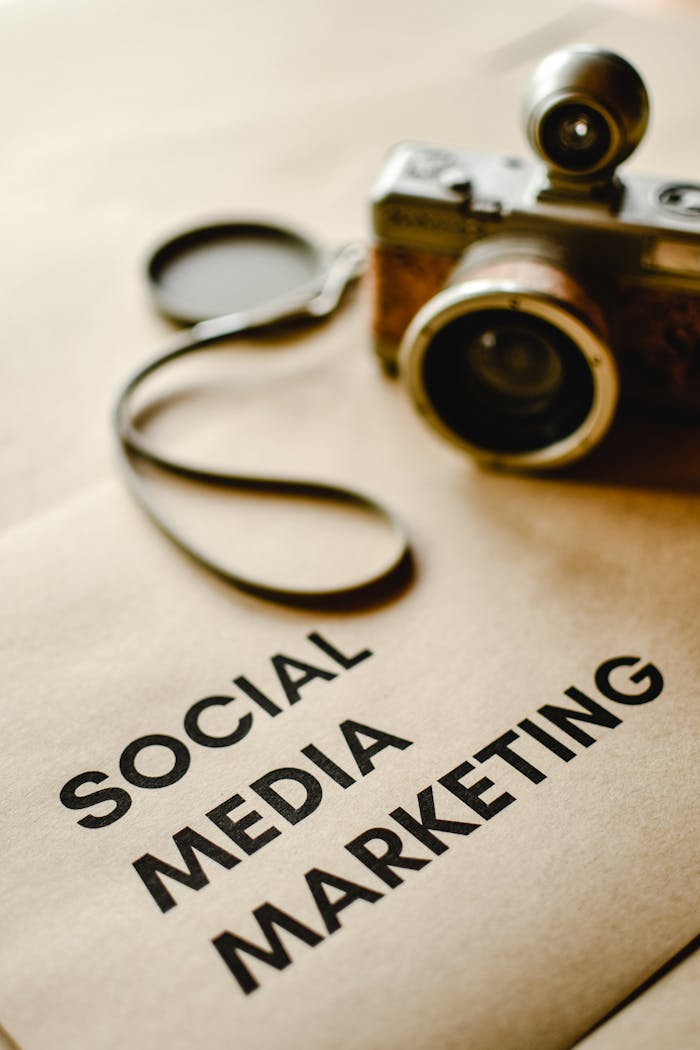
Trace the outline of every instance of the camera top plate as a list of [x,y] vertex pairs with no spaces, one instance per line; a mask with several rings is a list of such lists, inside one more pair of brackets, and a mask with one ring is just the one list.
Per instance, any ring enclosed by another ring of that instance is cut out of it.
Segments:
[[161,244],[148,259],[146,269],[150,291],[160,312],[173,321],[190,325],[209,319],[272,304],[308,289],[311,296],[327,271],[330,257],[325,248],[294,228],[267,221],[228,220],[210,223],[181,232]]

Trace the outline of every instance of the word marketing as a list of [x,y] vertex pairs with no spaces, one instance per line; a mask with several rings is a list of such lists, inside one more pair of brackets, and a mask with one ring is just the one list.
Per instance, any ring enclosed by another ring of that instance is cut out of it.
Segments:
[[[261,965],[282,971],[293,962],[288,945],[290,938],[314,948],[342,927],[338,915],[357,901],[374,904],[402,883],[406,872],[421,870],[448,849],[453,836],[464,837],[473,833],[517,800],[509,791],[487,799],[483,796],[496,786],[488,776],[469,783],[463,782],[477,767],[466,759],[416,792],[414,802],[393,808],[381,826],[372,826],[343,845],[359,867],[341,875],[315,866],[304,875],[312,910],[318,915],[318,925],[310,925],[269,900],[254,909],[246,924],[261,938],[257,942],[227,929],[212,938],[212,943],[243,993],[249,994],[259,988]],[[573,742],[587,749],[598,740],[588,728],[613,729],[623,721],[619,714],[573,686],[563,690],[573,705],[545,704],[538,709],[539,722],[527,717],[517,723],[518,731],[510,728],[471,755],[478,765],[500,759],[535,786],[546,779],[546,774],[521,752],[534,741],[545,751],[567,764],[579,754],[569,745]],[[657,700],[665,684],[657,667],[632,656],[619,656],[602,662],[593,676],[598,691],[606,700],[627,709]],[[193,853],[180,852],[188,871],[166,870],[162,864],[149,868],[198,889],[202,881]],[[637,668],[629,674],[629,681],[642,689],[621,689],[612,684],[611,676],[623,668]],[[375,748],[407,748],[412,742],[383,733],[375,743]],[[468,821],[446,815],[445,802],[456,799],[470,812]],[[550,732],[550,726],[566,736],[567,742]],[[135,865],[144,878],[143,858]]]

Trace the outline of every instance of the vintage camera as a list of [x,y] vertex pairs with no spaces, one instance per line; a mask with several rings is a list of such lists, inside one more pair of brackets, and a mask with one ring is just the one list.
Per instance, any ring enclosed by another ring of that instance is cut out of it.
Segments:
[[619,402],[649,410],[700,415],[700,184],[636,176],[620,180],[615,169],[640,143],[648,123],[648,95],[638,72],[623,58],[606,50],[578,46],[548,56],[536,69],[524,97],[527,140],[545,163],[417,145],[399,145],[390,154],[373,195],[375,313],[375,349],[388,372],[401,374],[420,413],[445,438],[491,464],[530,469],[555,467],[586,454],[603,438]]

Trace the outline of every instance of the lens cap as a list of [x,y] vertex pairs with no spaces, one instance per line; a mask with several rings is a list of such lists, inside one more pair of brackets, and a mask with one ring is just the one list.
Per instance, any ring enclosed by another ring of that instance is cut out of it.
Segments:
[[265,221],[234,221],[212,223],[185,231],[166,241],[152,254],[147,264],[147,274],[152,295],[160,312],[174,321],[190,325],[204,320],[275,303],[308,287],[310,295],[314,286],[325,273],[329,263],[329,255],[323,247],[295,229]]

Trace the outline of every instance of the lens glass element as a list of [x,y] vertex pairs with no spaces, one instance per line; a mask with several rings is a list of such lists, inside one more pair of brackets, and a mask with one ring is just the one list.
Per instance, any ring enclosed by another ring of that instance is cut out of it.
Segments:
[[466,363],[476,381],[484,387],[484,396],[510,400],[513,410],[528,413],[536,411],[539,402],[552,396],[560,386],[563,376],[561,360],[552,345],[539,334],[517,323],[481,330],[466,348]]
[[611,133],[607,122],[601,113],[586,104],[566,103],[552,108],[543,119],[540,134],[541,146],[548,159],[559,167],[568,171],[581,172],[595,170],[608,154],[611,144]]
[[573,433],[585,420],[592,408],[594,387],[591,371],[584,355],[573,340],[553,324],[533,315],[504,309],[471,311],[450,321],[438,331],[425,350],[422,365],[423,386],[433,412],[453,432],[471,445],[490,451],[502,453],[531,452],[549,446]]

